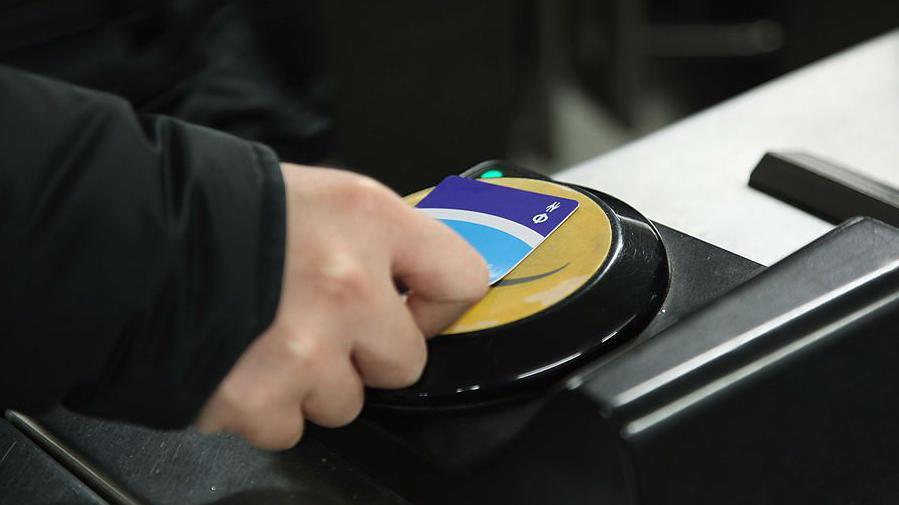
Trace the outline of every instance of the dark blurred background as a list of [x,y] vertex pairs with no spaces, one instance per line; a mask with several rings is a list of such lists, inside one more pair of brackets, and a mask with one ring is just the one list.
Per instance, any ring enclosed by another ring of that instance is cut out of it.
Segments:
[[336,165],[375,175],[402,193],[430,185],[483,159],[503,158],[549,173],[583,161],[784,73],[899,26],[899,2],[893,0],[455,0],[447,2],[405,0],[0,0],[0,62],[126,97],[140,112],[166,114],[271,144],[285,160]]
[[[331,161],[377,176],[403,192],[419,188],[486,158],[507,158],[550,172],[572,165],[808,63],[899,26],[899,3],[894,0],[734,0],[725,2],[704,0],[455,0],[450,2],[338,0],[321,0],[304,3],[286,2],[264,21],[266,39],[279,50],[284,68],[290,73],[319,72],[326,108],[333,121]],[[288,49],[296,43],[296,19],[303,19],[308,32],[304,33],[301,52]]]

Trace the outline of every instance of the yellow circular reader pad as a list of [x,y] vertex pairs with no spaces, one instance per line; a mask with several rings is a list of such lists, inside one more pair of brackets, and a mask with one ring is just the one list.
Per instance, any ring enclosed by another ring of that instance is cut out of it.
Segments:
[[[558,303],[577,291],[600,269],[610,252],[612,241],[612,229],[610,221],[604,210],[590,197],[574,189],[544,180],[520,178],[480,179],[482,182],[577,200],[580,206],[564,223],[503,279],[492,287],[486,296],[442,334],[447,335],[466,333],[500,326],[529,317]],[[414,206],[432,190],[426,189],[405,197]]]

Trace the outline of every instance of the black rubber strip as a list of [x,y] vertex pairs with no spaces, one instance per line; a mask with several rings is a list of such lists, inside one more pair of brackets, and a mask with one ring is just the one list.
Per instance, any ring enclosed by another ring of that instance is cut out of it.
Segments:
[[829,222],[836,224],[856,216],[865,216],[874,218],[899,228],[899,190],[830,162],[808,154],[800,153],[780,153],[768,152],[759,162],[752,173],[749,182],[750,186]]

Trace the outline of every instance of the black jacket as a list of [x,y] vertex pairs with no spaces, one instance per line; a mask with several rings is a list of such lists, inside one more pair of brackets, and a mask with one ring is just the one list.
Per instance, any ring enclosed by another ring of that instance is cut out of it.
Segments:
[[[37,413],[61,402],[77,411],[165,428],[185,426],[190,421],[251,340],[271,323],[278,303],[284,252],[285,216],[284,190],[276,154],[266,146],[165,116],[134,112],[135,108],[166,95],[166,89],[122,82],[122,93],[146,94],[124,98],[0,65],[0,409],[11,408]],[[44,64],[34,54],[84,32],[75,27],[76,34],[46,35],[53,40],[21,41],[0,38],[0,62],[34,70]],[[4,3],[0,0],[0,20],[20,6],[67,4],[57,0]]]

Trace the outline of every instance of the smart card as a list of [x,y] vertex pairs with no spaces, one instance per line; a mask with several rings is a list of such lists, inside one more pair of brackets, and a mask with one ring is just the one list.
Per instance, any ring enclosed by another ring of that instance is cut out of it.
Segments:
[[499,281],[533,251],[576,210],[579,204],[576,200],[506,187],[450,175],[417,204],[417,208],[434,218],[438,219],[458,233],[482,255],[489,267],[491,286]]

